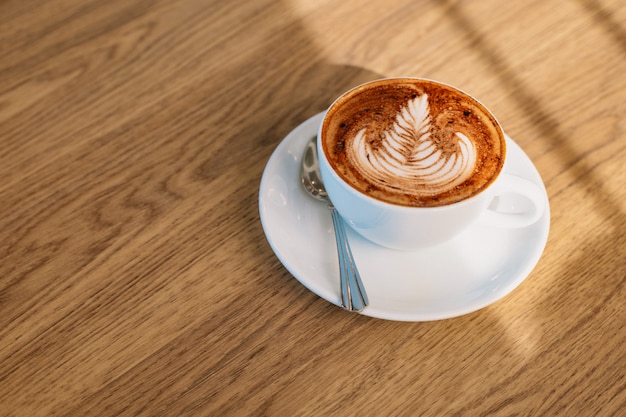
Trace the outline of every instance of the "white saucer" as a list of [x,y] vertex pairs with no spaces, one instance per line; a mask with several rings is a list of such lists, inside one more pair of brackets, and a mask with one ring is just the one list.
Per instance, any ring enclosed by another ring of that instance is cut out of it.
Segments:
[[[522,283],[538,262],[547,241],[550,220],[549,208],[546,203],[546,211],[538,223],[523,229],[502,229],[476,224],[454,239],[441,245],[423,250],[407,252],[390,250],[371,243],[349,228],[348,235],[354,256],[371,303],[361,314],[384,319],[407,321],[425,321],[449,318],[476,311],[502,298]],[[272,154],[263,173],[259,195],[260,218],[267,238],[275,254],[292,275],[313,292],[340,307],[339,272],[335,242],[330,213],[324,203],[315,200],[304,192],[299,179],[301,158],[306,142],[315,135],[324,113],[310,118],[288,134]],[[541,177],[528,157],[514,141],[507,136],[507,159],[503,170],[532,180],[545,190]]]

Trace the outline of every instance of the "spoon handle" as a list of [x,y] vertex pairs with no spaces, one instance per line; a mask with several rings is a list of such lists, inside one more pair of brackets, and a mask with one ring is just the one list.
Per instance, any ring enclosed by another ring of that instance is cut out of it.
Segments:
[[338,253],[340,273],[340,283],[342,303],[343,308],[350,311],[362,311],[369,303],[369,301],[354,260],[349,244],[343,219],[332,204],[329,207],[333,221]]

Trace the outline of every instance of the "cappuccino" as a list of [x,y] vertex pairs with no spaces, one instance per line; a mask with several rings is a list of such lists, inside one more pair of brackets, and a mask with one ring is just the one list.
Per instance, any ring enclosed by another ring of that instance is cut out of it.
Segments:
[[458,90],[443,84],[421,79],[400,78],[374,81],[355,88],[342,96],[329,108],[321,128],[321,145],[333,170],[353,188],[378,200],[396,205],[414,207],[434,207],[452,204],[476,195],[485,189],[498,177],[505,159],[505,142],[504,135],[493,115],[481,104],[471,97]]

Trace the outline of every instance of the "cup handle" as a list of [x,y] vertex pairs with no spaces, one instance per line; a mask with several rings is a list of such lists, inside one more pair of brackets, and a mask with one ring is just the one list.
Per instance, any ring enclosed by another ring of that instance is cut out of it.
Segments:
[[496,227],[523,228],[531,225],[538,221],[545,211],[547,197],[544,190],[534,183],[524,178],[510,174],[501,174],[497,181],[493,186],[495,187],[495,194],[488,208],[484,213],[483,220],[487,223]]

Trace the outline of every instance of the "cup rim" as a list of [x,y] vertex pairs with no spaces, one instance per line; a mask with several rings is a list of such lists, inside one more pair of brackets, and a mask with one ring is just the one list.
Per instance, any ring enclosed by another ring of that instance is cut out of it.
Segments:
[[[324,159],[324,163],[329,167],[329,171],[335,180],[339,181],[350,193],[360,197],[378,206],[399,211],[429,210],[438,209],[442,210],[455,208],[464,205],[469,205],[473,201],[480,196],[484,196],[493,186],[502,174],[507,155],[506,136],[499,121],[490,109],[475,97],[467,92],[450,84],[427,78],[404,76],[402,77],[386,77],[368,81],[351,88],[343,93],[332,102],[330,106],[325,110],[323,118],[318,129],[318,138],[317,142],[319,157]],[[328,113],[331,109],[357,92],[388,81],[403,81],[401,80],[414,81],[422,81],[445,87],[459,92],[474,101],[494,121],[494,125],[500,139],[502,152],[502,161],[497,171],[481,189],[469,196],[460,200],[446,204],[429,206],[413,206],[398,204],[382,200],[368,195],[360,191],[345,180],[337,173],[328,160],[324,151],[324,147],[322,144],[322,133],[327,120]]]

